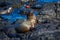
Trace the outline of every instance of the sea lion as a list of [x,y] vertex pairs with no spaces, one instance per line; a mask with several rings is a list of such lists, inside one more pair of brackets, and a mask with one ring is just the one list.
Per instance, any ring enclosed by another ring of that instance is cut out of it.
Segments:
[[32,29],[35,28],[36,23],[37,25],[37,20],[36,16],[32,13],[31,12],[28,16],[28,19],[20,24],[20,26],[16,28],[16,31],[19,32],[28,32],[32,27]]

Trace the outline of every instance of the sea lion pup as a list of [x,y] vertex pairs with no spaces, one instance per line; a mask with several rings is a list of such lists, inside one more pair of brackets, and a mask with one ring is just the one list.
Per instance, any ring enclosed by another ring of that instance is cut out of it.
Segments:
[[10,14],[12,11],[12,7],[9,7],[8,9],[0,11],[0,14]]
[[32,13],[31,12],[28,16],[28,19],[22,23],[21,23],[19,27],[16,28],[16,31],[20,33],[22,32],[24,32],[22,33],[27,32],[32,28],[32,29],[35,28],[36,23],[37,25],[37,20],[36,16]]

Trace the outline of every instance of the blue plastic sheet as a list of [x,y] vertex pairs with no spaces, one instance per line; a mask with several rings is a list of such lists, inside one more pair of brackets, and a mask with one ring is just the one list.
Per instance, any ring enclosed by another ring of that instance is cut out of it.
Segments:
[[60,0],[37,0],[37,2],[60,2]]
[[13,23],[14,22],[18,19],[27,19],[27,17],[19,14],[18,13],[19,10],[18,9],[14,9],[14,11],[9,15],[2,15],[3,18],[9,20],[7,21]]

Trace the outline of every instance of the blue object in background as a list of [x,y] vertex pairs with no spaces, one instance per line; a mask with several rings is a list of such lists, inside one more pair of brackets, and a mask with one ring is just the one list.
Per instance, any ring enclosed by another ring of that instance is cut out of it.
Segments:
[[19,10],[20,9],[14,9],[12,13],[9,15],[2,15],[3,18],[9,20],[7,21],[12,23],[19,19],[27,19],[27,17],[20,14],[18,14]]
[[60,2],[60,0],[37,0],[37,2]]

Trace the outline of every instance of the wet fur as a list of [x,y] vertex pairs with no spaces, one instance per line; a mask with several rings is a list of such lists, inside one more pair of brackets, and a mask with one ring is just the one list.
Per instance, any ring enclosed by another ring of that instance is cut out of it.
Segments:
[[[26,21],[25,22],[27,22],[27,24],[26,23],[25,24],[28,25],[29,24],[29,26],[26,27],[25,25],[24,28],[22,28],[22,26],[19,27],[17,28],[16,29],[18,32],[23,32],[24,33],[24,32],[28,32],[32,28],[32,29],[35,28],[36,25],[37,24],[37,19],[36,19],[36,16],[33,13],[31,13],[28,15],[28,20]],[[21,30],[21,28],[23,29]],[[24,24],[21,24],[24,25]],[[33,21],[35,21],[33,22]],[[24,23],[24,22],[23,23]]]

